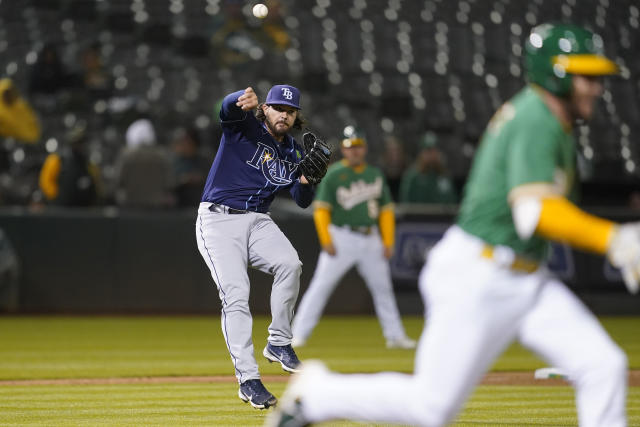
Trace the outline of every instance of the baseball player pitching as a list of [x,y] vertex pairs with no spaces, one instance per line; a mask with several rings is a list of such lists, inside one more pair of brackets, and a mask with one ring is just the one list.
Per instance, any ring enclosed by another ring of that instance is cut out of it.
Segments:
[[344,274],[355,265],[372,295],[376,313],[381,325],[388,348],[415,348],[416,342],[406,336],[395,300],[388,261],[393,252],[395,220],[391,195],[382,172],[364,161],[367,151],[366,140],[351,126],[347,126],[341,146],[343,160],[332,165],[318,188],[314,204],[314,220],[322,249],[312,280],[299,305],[293,322],[294,348],[304,345],[314,329],[331,294]]
[[271,421],[276,425],[291,426],[337,418],[426,426],[442,426],[452,421],[491,363],[514,339],[569,375],[575,389],[579,425],[616,427],[626,425],[625,409],[627,357],[608,335],[593,314],[544,265],[549,240],[566,242],[574,247],[606,255],[621,270],[629,290],[637,292],[640,273],[640,223],[619,225],[581,211],[572,200],[576,181],[575,166],[576,148],[572,134],[573,120],[591,118],[595,102],[604,90],[599,76],[617,73],[617,66],[603,55],[601,37],[573,25],[543,25],[533,28],[526,44],[526,67],[530,84],[499,109],[488,125],[473,164],[456,224],[452,226],[430,253],[419,280],[427,314],[426,325],[418,345],[414,374],[338,375],[329,372],[318,363],[308,362],[302,374],[291,383],[281,402],[281,412]]
[[311,133],[304,134],[305,151],[289,134],[290,129],[300,129],[303,123],[300,113],[300,94],[297,88],[289,85],[275,85],[268,93],[265,103],[259,105],[257,96],[251,88],[229,94],[224,99],[220,113],[223,135],[205,185],[195,227],[198,247],[217,287],[222,304],[221,317],[223,335],[240,385],[238,394],[241,399],[259,409],[265,409],[276,404],[277,400],[261,382],[252,342],[252,318],[249,309],[250,285],[247,270],[248,266],[274,276],[271,295],[272,322],[268,328],[269,337],[262,353],[270,362],[279,362],[285,371],[296,372],[301,365],[291,345],[292,336],[291,327],[294,305],[298,296],[301,265],[297,252],[269,215],[269,207],[277,192],[287,189],[300,207],[305,208],[311,204],[314,194],[314,184],[320,181],[326,172],[331,151]]

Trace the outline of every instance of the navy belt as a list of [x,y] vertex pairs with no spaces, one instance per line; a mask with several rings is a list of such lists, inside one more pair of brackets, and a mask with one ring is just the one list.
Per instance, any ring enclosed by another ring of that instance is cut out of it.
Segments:
[[212,203],[208,209],[212,212],[218,213],[235,214],[244,214],[250,212],[250,211],[231,208],[227,206],[214,203]]

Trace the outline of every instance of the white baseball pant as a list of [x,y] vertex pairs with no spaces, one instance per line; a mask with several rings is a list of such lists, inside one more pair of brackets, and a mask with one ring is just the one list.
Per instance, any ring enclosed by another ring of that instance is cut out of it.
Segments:
[[217,286],[222,304],[221,313],[222,332],[232,360],[239,383],[252,379],[260,378],[252,341],[252,318],[249,308],[250,283],[247,270],[248,265],[274,277],[270,301],[272,321],[268,328],[270,343],[277,346],[289,345],[292,339],[291,324],[294,307],[297,300],[302,263],[290,242],[268,214],[251,212],[243,214],[214,213],[208,210],[210,203],[200,203],[196,225],[196,236],[200,252],[211,272],[213,279]]
[[384,255],[383,245],[377,229],[373,228],[369,235],[351,230],[347,228],[330,225],[330,231],[336,252],[334,257],[323,251],[319,255],[317,266],[308,288],[302,298],[295,315],[293,325],[293,333],[296,340],[306,341],[317,324],[329,298],[342,278],[350,268],[355,265],[358,272],[364,280],[367,287],[371,293],[376,314],[381,325],[384,337],[388,340],[403,339],[406,335],[397,306],[392,284],[389,264]]
[[553,366],[567,372],[575,388],[579,422],[582,427],[620,427],[626,425],[625,403],[626,399],[627,361],[625,354],[610,338],[594,316],[566,287],[543,268],[529,274],[507,268],[514,253],[502,247],[503,263],[481,257],[483,242],[454,225],[432,251],[420,277],[420,285],[427,312],[426,325],[418,346],[414,374],[384,373],[369,375],[351,375],[329,374],[314,379],[313,386],[302,393],[303,414],[313,423],[336,418],[426,426],[442,426],[452,421],[473,389],[498,355],[516,338]]

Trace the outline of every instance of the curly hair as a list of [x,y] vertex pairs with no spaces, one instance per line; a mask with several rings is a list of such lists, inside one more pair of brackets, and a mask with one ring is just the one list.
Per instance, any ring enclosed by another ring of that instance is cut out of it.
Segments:
[[[294,129],[300,130],[306,125],[307,121],[305,117],[301,114],[300,110],[298,110],[295,121],[292,127]],[[262,103],[258,105],[256,117],[259,121],[264,122],[266,117],[262,108],[265,103]]]

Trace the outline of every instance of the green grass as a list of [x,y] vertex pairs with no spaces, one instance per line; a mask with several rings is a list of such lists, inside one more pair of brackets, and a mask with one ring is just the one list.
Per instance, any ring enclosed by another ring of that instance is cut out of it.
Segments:
[[14,317],[0,318],[0,342],[4,343],[0,349],[0,379],[101,377],[179,375],[226,374],[231,372],[229,358],[220,330],[219,318],[211,317]]
[[[104,317],[8,316],[0,318],[0,379],[88,378],[196,375],[231,375],[232,367],[220,330],[219,317]],[[167,383],[163,384],[0,386],[0,425],[34,425],[63,426],[108,425],[112,426],[151,425],[261,425],[267,411],[257,411],[239,401],[235,383],[202,383],[186,384]],[[301,358],[322,358],[332,369],[343,372],[371,372],[385,370],[412,371],[414,353],[410,351],[386,350],[379,326],[374,317],[328,317],[323,319],[307,345],[299,351]],[[455,425],[577,425],[571,387],[525,386],[479,386]],[[628,354],[632,369],[640,368],[639,318],[603,318],[603,325]],[[515,344],[494,365],[495,370],[532,370],[545,364]],[[631,387],[628,401],[629,425],[640,425],[640,387]],[[265,342],[268,318],[256,318],[254,322],[254,339],[257,357]],[[404,319],[408,333],[417,339],[422,329],[422,318],[413,317]],[[258,357],[262,374],[285,375],[280,369]],[[281,396],[285,383],[267,383],[273,393]],[[351,426],[363,424],[338,422],[324,425]]]
[[160,426],[177,425],[262,425],[265,412],[257,411],[237,399],[237,387],[232,384],[147,384],[143,385],[101,385],[79,386],[34,386],[0,387],[0,424],[20,426],[25,425],[60,425],[71,426],[94,425],[112,426],[119,425],[156,425]]
[[[41,425],[88,426],[130,426],[134,425],[181,426],[246,426],[261,425],[268,411],[257,411],[239,401],[235,394],[237,390],[234,384],[148,384],[144,385],[28,386],[0,387],[0,425],[7,426]],[[512,426],[533,425],[577,425],[572,389],[568,387],[524,386],[479,386],[455,424],[457,426],[498,425]],[[631,388],[629,399],[629,425],[640,425],[640,388]],[[363,424],[343,422],[321,424],[325,426],[354,426]],[[281,394],[285,384],[277,383],[270,386],[274,393]]]

